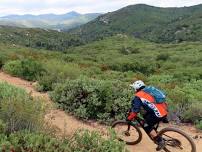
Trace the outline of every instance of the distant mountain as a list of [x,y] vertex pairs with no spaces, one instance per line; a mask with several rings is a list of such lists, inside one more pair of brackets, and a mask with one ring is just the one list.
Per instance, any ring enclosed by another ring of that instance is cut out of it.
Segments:
[[65,30],[84,24],[94,19],[100,15],[99,13],[81,14],[74,11],[68,13],[59,15],[53,14],[34,15],[29,14],[23,15],[10,15],[2,17],[0,17],[0,25],[5,25],[22,27],[33,28],[44,28],[48,29]]
[[113,35],[122,33],[132,35],[135,37],[152,41],[157,42],[170,42],[193,41],[202,41],[202,4],[194,6],[189,7],[175,8],[162,8],[150,6],[142,4],[137,5],[132,5],[113,12],[108,13],[100,16],[94,20],[86,24],[74,29],[69,31],[71,33],[77,35],[86,41],[91,41],[103,39],[105,37]]

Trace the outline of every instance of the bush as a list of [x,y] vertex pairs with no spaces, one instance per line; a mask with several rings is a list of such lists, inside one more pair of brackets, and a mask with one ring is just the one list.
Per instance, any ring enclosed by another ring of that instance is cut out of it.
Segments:
[[112,133],[110,133],[110,137],[107,139],[102,138],[102,136],[96,132],[85,131],[85,130],[80,133],[79,132],[76,134],[75,135],[71,141],[71,142],[70,146],[72,151],[76,151],[87,152],[85,151],[92,152],[96,151],[103,152],[109,151],[114,152],[124,152],[128,151],[124,148],[124,144],[120,142],[117,141],[115,137]]
[[182,83],[183,82],[189,82],[193,80],[201,80],[202,76],[202,75],[201,71],[193,72],[195,71],[186,70],[186,72],[182,71],[178,71],[173,74],[173,77],[178,81]]
[[124,61],[120,60],[122,61],[116,61],[112,63],[108,63],[110,64],[108,66],[113,70],[125,72],[131,71],[135,72],[139,72],[144,74],[149,75],[155,72],[156,68],[156,65],[155,64],[150,62],[151,63],[147,63],[143,61],[142,62],[140,61],[127,61],[129,60]]
[[196,122],[196,127],[201,130],[202,130],[202,120]]
[[22,59],[24,60],[19,60],[11,61],[7,62],[3,67],[3,70],[8,73],[12,75],[17,76],[23,78],[27,80],[36,80],[38,76],[41,76],[45,71],[45,70],[42,65],[38,62],[31,59]]
[[156,85],[157,83],[162,84],[166,84],[171,83],[175,80],[174,79],[172,75],[153,75],[149,77],[148,80],[150,84],[152,84]]
[[130,106],[130,99],[131,95],[129,90],[124,88],[128,88],[119,81],[104,81],[85,78],[80,78],[76,80],[68,80],[63,84],[58,84],[55,88],[51,94],[52,100],[58,103],[60,108],[67,111],[72,113],[81,118],[88,119],[93,119],[100,120],[105,123],[113,121],[115,119],[119,119],[123,118],[127,110]]
[[6,128],[6,124],[0,119],[0,134],[5,132]]
[[43,124],[43,111],[42,106],[40,101],[32,99],[24,90],[11,86],[5,83],[0,83],[0,120],[2,120],[6,125],[5,130],[8,134],[9,133],[21,130],[25,130],[33,131],[40,130]]
[[0,70],[2,68],[5,63],[8,59],[8,57],[4,55],[0,55]]
[[170,107],[172,107],[172,111],[170,111],[170,113],[174,113],[180,120],[183,120],[183,116],[184,114],[187,110],[188,109],[191,102],[188,96],[182,89],[177,86],[176,87],[168,92],[168,96],[171,101],[169,103]]
[[161,54],[159,54],[156,59],[157,61],[162,60],[162,61],[166,61],[170,58],[169,54],[163,53]]
[[46,91],[52,91],[55,83],[60,82],[60,80],[58,76],[53,73],[49,74],[49,73],[48,71],[47,75],[44,75],[38,78],[38,82],[36,87],[37,91],[43,92]]
[[52,62],[44,63],[45,64],[44,68],[45,67],[47,72],[43,75],[39,77],[38,78],[38,85],[37,90],[40,91],[52,91],[56,83],[62,83],[67,79],[75,79],[83,72],[77,64],[70,64],[72,63],[66,64],[63,62],[53,60]]
[[173,89],[172,90],[168,90],[168,92],[170,103],[169,103],[172,108],[172,110],[171,112],[175,113],[182,121],[187,122],[191,122],[193,123],[202,119],[202,103],[200,102],[202,99],[201,90],[202,92],[202,82],[201,80],[199,81],[193,81],[190,83],[185,83],[184,86],[180,86],[182,87],[177,86]]
[[101,135],[95,132],[83,131],[81,131],[77,133],[70,139],[59,139],[40,133],[32,133],[22,132],[14,133],[8,136],[8,137],[3,134],[0,134],[0,151],[13,151],[22,152],[26,151],[31,152],[70,152],[74,151],[81,152],[93,152],[97,151],[102,152],[110,151],[115,152],[125,152],[124,144],[118,141],[112,136],[108,139],[105,139],[101,137]]
[[196,122],[200,120],[202,120],[202,103],[200,102],[194,102],[190,104],[188,109],[183,113],[182,117],[185,122],[192,122],[192,123]]
[[140,53],[139,48],[136,48],[123,46],[123,47],[119,49],[120,53],[126,55],[131,54],[135,54]]
[[67,145],[68,143],[65,139],[64,141],[51,137],[51,136],[40,133],[21,132],[16,132],[18,133],[13,133],[8,136],[6,136],[2,134],[0,134],[1,138],[0,143],[0,150],[3,151],[10,151],[23,152],[25,151],[32,152],[70,152],[69,148]]

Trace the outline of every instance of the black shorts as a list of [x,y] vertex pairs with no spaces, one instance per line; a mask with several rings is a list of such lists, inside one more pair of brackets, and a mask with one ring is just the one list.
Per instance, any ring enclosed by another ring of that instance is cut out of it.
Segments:
[[156,114],[151,113],[147,113],[142,117],[144,117],[145,123],[143,127],[144,130],[148,133],[149,133],[153,130],[155,125],[160,122],[164,120],[167,116],[160,118],[155,115]]

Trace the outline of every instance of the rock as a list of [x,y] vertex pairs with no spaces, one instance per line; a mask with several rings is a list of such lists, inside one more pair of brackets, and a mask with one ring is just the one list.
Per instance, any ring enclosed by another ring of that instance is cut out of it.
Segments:
[[199,137],[200,136],[196,135],[192,138],[194,139],[198,139]]

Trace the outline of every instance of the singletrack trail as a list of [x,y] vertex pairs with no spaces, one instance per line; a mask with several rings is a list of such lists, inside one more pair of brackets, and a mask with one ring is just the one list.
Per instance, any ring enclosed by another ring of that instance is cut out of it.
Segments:
[[[66,135],[72,135],[76,130],[81,129],[95,130],[100,132],[104,135],[106,135],[107,130],[107,126],[101,125],[95,122],[85,122],[81,121],[70,115],[61,110],[55,109],[56,108],[51,108],[47,115],[46,113],[45,119],[51,122],[52,125],[56,127],[63,133]],[[44,99],[47,103],[47,104],[51,104],[52,103],[47,93],[41,93],[36,91],[33,86],[33,82],[26,81],[16,77],[11,76],[2,72],[0,72],[0,81],[3,81],[15,86],[19,87],[24,89],[34,97],[39,97]],[[127,149],[131,151],[132,152],[155,152],[155,146],[149,138],[145,135],[143,131],[143,139],[140,144],[132,146],[127,146]],[[202,150],[202,133],[197,132],[195,128],[191,126],[176,126],[176,127],[181,129],[193,137],[198,137],[200,138],[194,140],[196,144],[197,148],[197,152],[201,152]],[[169,125],[163,125],[164,127]]]

